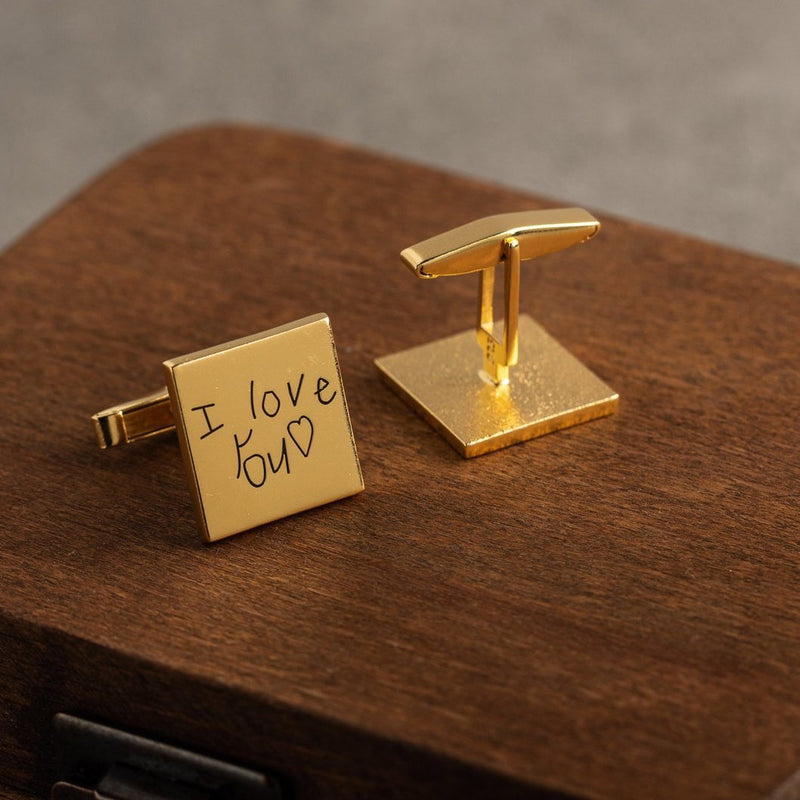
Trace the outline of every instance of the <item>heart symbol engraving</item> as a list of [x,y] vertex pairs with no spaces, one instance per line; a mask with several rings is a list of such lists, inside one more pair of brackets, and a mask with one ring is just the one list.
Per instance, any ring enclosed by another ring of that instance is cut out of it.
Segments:
[[308,457],[312,444],[314,429],[311,419],[307,415],[303,415],[287,424],[287,433],[304,457]]

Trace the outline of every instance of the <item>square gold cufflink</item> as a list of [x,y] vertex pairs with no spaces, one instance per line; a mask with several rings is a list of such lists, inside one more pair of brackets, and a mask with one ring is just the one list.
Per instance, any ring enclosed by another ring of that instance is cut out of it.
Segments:
[[131,442],[176,429],[186,469],[198,524],[205,541],[215,541],[268,522],[358,493],[364,486],[328,316],[319,313],[283,326],[164,362],[167,391],[102,411],[92,417],[101,448]]
[[[402,260],[416,276],[424,279],[479,272],[478,311],[475,329],[377,359],[375,364],[385,382],[406,402],[437,429],[463,457],[473,457],[574,425],[611,414],[617,409],[618,395],[528,316],[519,314],[520,262],[552,253],[593,238],[601,224],[584,209],[568,208],[503,214],[480,219],[413,245],[401,253]],[[504,266],[504,316],[496,321],[493,306],[496,266]]]

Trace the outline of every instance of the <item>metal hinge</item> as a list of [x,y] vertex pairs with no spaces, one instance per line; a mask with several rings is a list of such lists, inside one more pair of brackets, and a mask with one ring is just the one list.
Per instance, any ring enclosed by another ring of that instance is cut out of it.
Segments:
[[284,797],[280,784],[274,776],[246,769],[65,714],[57,714],[54,721],[59,753],[59,777],[52,789],[51,800],[216,800],[279,800]]

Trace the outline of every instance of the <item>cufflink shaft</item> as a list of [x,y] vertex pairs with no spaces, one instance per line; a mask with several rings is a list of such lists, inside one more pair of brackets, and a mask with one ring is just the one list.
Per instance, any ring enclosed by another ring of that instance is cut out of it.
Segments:
[[495,334],[495,329],[500,323],[495,322],[493,304],[496,266],[480,271],[478,321],[476,330],[478,341],[484,356],[484,371],[496,386],[509,381],[509,368],[518,363],[519,323],[520,245],[518,238],[511,237],[502,242],[502,261],[504,265],[504,302],[503,331],[501,340]]
[[94,414],[92,420],[98,443],[102,449],[123,444],[128,444],[173,431],[175,424],[168,392],[165,388],[153,394],[117,405]]

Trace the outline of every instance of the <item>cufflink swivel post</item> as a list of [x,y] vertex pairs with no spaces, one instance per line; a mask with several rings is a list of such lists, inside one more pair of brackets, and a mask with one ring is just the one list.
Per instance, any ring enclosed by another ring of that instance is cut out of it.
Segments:
[[[527,315],[519,315],[520,263],[555,252],[591,239],[600,229],[600,223],[584,209],[569,208],[504,214],[483,218],[433,237],[403,250],[400,257],[416,276],[425,279],[479,272],[477,339],[483,356],[481,368],[471,331],[381,358],[375,362],[382,377],[403,399],[431,423],[463,457],[472,457],[614,412],[619,396],[555,341]],[[503,264],[505,276],[503,320],[495,320],[493,304],[496,266]]]

